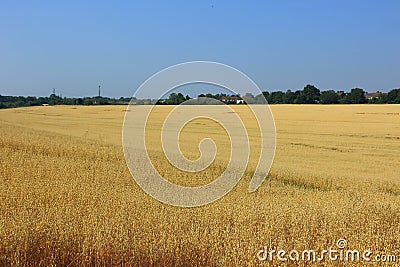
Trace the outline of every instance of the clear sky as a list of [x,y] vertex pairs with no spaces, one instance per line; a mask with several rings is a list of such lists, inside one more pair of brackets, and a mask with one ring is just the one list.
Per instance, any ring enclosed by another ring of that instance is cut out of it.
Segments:
[[1,1],[0,13],[0,95],[28,95],[45,96],[50,94],[54,88],[64,96],[92,96],[97,94],[98,84],[102,85],[102,95],[115,97],[132,95],[137,87],[150,76],[168,66],[187,61],[200,60],[216,61],[230,65],[244,72],[257,83],[262,90],[275,90],[300,89],[309,82],[321,89],[349,90],[354,87],[361,87],[367,91],[388,90],[400,87],[400,1],[326,1],[322,0],[284,1],[223,1],[219,0],[181,1]]

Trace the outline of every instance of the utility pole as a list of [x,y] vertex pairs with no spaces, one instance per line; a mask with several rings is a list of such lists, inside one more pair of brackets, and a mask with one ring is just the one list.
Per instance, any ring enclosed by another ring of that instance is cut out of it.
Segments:
[[53,95],[55,95],[55,88],[53,88]]
[[98,89],[99,87],[98,92],[98,97],[101,97],[101,93],[100,88],[101,90],[101,86],[99,84]]

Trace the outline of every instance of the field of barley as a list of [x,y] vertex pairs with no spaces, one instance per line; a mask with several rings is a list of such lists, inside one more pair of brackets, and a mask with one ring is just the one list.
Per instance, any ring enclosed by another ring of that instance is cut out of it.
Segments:
[[[248,131],[251,149],[250,161],[244,176],[232,191],[216,202],[198,208],[179,208],[163,204],[147,195],[134,181],[125,162],[121,135],[126,106],[58,106],[34,107],[0,110],[0,266],[259,266],[280,266],[279,260],[259,262],[257,252],[265,246],[276,250],[309,249],[322,250],[334,247],[338,239],[346,239],[349,249],[370,250],[375,254],[389,254],[398,255],[397,263],[387,263],[391,267],[400,264],[400,105],[271,105],[276,125],[277,143],[275,159],[268,177],[256,192],[248,193],[247,189],[258,158],[257,142],[259,138],[254,119],[245,106],[233,106],[243,120]],[[214,139],[218,149],[215,162],[203,172],[188,174],[174,170],[163,155],[160,140],[161,125],[172,106],[158,106],[149,118],[149,124],[146,130],[146,144],[154,166],[169,180],[181,185],[192,186],[208,183],[222,173],[226,165],[229,152],[229,138],[223,128],[215,122],[205,119],[194,120],[182,130],[181,150],[189,159],[199,158],[198,143],[202,138],[210,137]],[[294,262],[289,264],[304,266],[344,266],[350,263],[325,261],[319,262]]]

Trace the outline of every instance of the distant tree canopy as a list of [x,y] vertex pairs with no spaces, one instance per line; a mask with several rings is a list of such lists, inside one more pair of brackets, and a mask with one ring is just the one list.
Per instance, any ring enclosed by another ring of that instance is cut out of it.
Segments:
[[171,93],[168,98],[169,99],[162,99],[158,100],[156,104],[161,105],[178,105],[190,99],[189,95],[185,96],[184,97],[182,93]]
[[49,97],[38,97],[30,96],[26,97],[20,96],[4,96],[0,95],[0,108],[12,108],[28,106],[54,105],[119,105],[128,104],[131,100],[131,98],[126,98],[122,97],[118,99],[107,98],[103,97],[95,97],[73,98],[63,98],[52,93]]
[[400,89],[395,89],[393,90],[392,90],[388,93],[387,98],[387,103],[392,104],[399,104],[400,102]]
[[319,103],[320,92],[321,91],[314,86],[309,84],[304,87],[304,89],[300,92],[297,103],[300,104],[312,104]]
[[319,103],[320,99],[320,94],[321,94],[319,89],[312,85],[308,84],[301,90],[293,92],[290,89],[285,92],[277,91],[271,93],[267,92],[263,92],[263,94],[269,104],[315,104]]
[[341,101],[341,103],[346,104],[363,104],[367,102],[366,98],[365,97],[365,93],[363,89],[357,88],[351,89],[351,92],[344,97]]
[[[261,94],[255,96],[247,92],[244,96],[236,95],[229,95],[221,93],[214,95],[210,93],[204,94],[200,94],[199,97],[216,99],[227,104],[239,104],[246,103],[250,104],[257,103],[265,103],[265,99],[270,104],[360,104],[368,103],[373,104],[400,104],[400,88],[391,90],[388,94],[379,92],[371,94],[367,94],[362,88],[353,88],[348,94],[342,91],[336,92],[333,90],[321,91],[313,85],[308,84],[301,90],[294,91],[288,90],[286,92],[278,91],[268,92],[266,91]],[[20,96],[4,96],[0,95],[0,108],[11,108],[28,106],[51,105],[126,105],[130,103],[138,105],[147,104],[155,104],[178,105],[191,98],[187,95],[185,96],[181,93],[171,93],[167,99],[161,99],[157,101],[150,99],[146,99],[126,98],[122,97],[118,99],[103,97],[63,98],[52,93],[49,97],[38,97],[30,96],[26,97]],[[203,103],[216,103],[204,100]]]
[[[366,103],[375,104],[400,104],[400,89],[393,89],[388,94],[380,93],[376,96],[371,97],[362,89],[358,88],[354,88],[348,93],[341,91],[336,92],[333,90],[321,91],[313,85],[308,84],[302,90],[298,90],[294,92],[289,89],[286,92],[278,91],[269,92],[265,91],[261,94],[254,97],[254,96],[247,94],[242,99],[247,103],[263,103],[262,95],[269,104],[362,104]],[[214,95],[206,94],[207,95],[202,94],[198,97],[208,97],[217,99],[221,99],[221,94]]]
[[339,102],[339,95],[333,90],[327,90],[329,91],[325,91],[320,94],[320,103],[323,104],[338,104]]

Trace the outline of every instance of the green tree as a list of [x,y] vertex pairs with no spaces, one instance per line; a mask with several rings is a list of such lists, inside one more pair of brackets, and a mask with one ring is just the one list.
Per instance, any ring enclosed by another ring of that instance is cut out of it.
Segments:
[[272,92],[271,95],[271,103],[276,104],[283,104],[284,102],[285,95],[282,91],[278,91],[276,92]]
[[320,103],[323,104],[335,104],[339,103],[339,97],[337,93],[333,90],[329,90],[321,93],[320,98]]
[[295,100],[295,93],[293,92],[289,89],[290,90],[287,90],[284,96],[283,101],[286,104],[293,104]]
[[254,95],[250,93],[247,93],[241,98],[246,102],[244,103],[251,104],[255,103],[255,99]]
[[62,103],[62,99],[58,96],[54,94],[51,94],[48,99],[48,104],[51,105],[57,105]]
[[394,89],[390,91],[387,96],[387,102],[391,104],[400,104],[400,89]]
[[263,94],[258,94],[255,98],[255,103],[260,104],[266,104],[266,100]]
[[167,99],[166,103],[172,105],[177,105],[182,103],[186,100],[184,96],[180,93],[176,94],[177,93],[171,93],[169,96],[168,101]]
[[365,92],[363,89],[357,88],[353,88],[350,93],[345,96],[341,101],[341,103],[346,104],[362,104],[366,103]]
[[304,88],[300,93],[298,101],[299,103],[308,104],[314,104],[319,102],[320,90],[313,85],[307,84]]
[[271,104],[271,100],[270,93],[268,91],[265,91],[261,93],[265,96],[264,97],[269,104]]
[[83,101],[83,105],[93,105],[93,101],[89,98],[84,98]]

